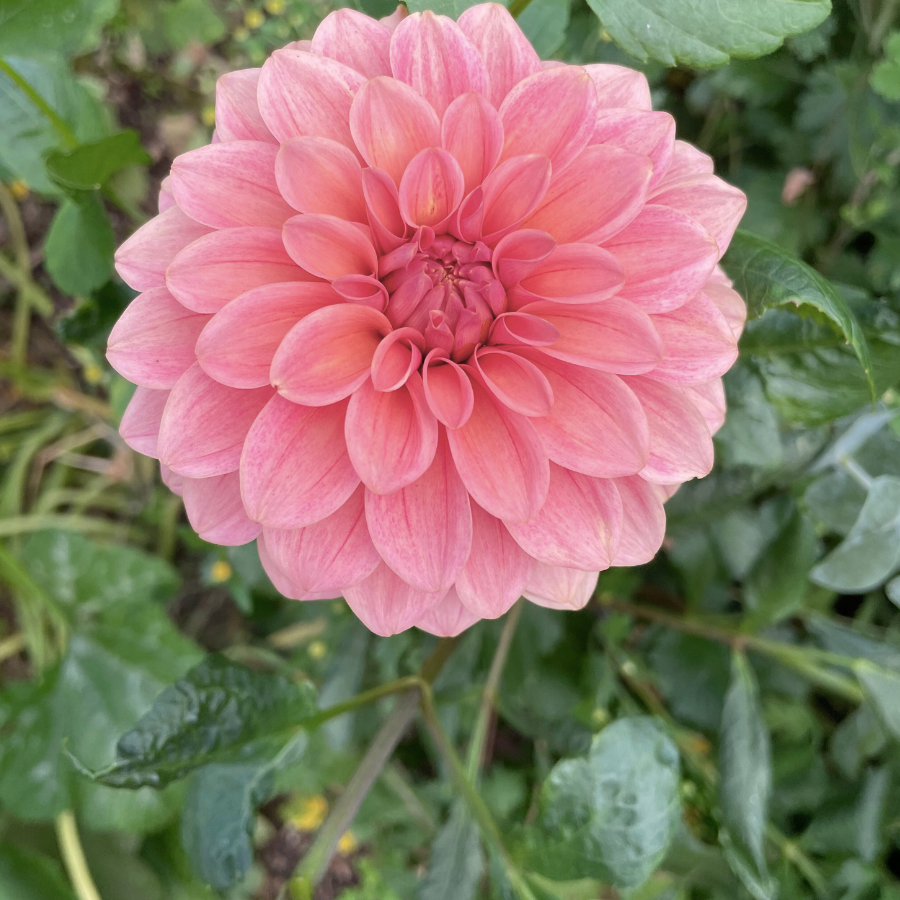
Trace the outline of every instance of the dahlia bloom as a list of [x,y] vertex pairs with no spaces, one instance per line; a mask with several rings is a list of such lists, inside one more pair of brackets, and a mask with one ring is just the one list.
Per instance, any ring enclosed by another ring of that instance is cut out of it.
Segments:
[[734,362],[746,308],[718,265],[746,205],[743,194],[714,177],[711,158],[675,138],[672,116],[653,110],[644,75],[620,66],[543,64],[503,5],[485,4],[468,9],[457,22],[428,12],[376,21],[348,8],[329,14],[311,39],[276,51],[261,68],[232,72],[218,80],[214,142],[177,158],[160,194],[160,213],[119,248],[116,267],[139,294],[112,331],[107,358],[121,374],[139,385],[120,427],[131,448],[159,459],[165,484],[182,495],[191,525],[208,541],[232,546],[256,540],[263,565],[282,594],[297,599],[343,598],[373,632],[387,635],[414,626],[445,636],[504,613],[520,595],[548,607],[578,608],[586,603],[603,568],[641,564],[655,556],[665,533],[664,501],[682,482],[707,474],[713,463],[712,439],[726,414],[721,376]]

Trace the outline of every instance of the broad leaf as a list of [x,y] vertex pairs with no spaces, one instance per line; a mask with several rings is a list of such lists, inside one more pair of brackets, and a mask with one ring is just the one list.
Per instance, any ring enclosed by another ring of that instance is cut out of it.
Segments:
[[453,807],[450,816],[433,842],[428,870],[418,887],[416,897],[420,900],[473,900],[482,877],[485,861],[477,826],[462,802],[456,802]]
[[640,60],[650,57],[670,66],[678,64],[700,67],[723,66],[732,57],[758,57],[775,51],[787,36],[798,34],[815,27],[830,13],[830,0],[679,0],[588,0],[589,5],[599,17],[606,31],[623,49]]
[[118,0],[0,0],[0,55],[26,53],[30,55],[54,54],[72,56],[93,50],[99,42],[101,28],[115,13],[118,7]]
[[99,189],[118,171],[131,165],[144,165],[150,162],[151,158],[141,145],[139,136],[132,130],[125,130],[95,142],[84,144],[70,151],[53,151],[46,160],[47,170],[52,180],[65,190],[86,190]]
[[868,660],[880,667],[889,668],[900,672],[900,648],[869,636],[856,629],[820,615],[805,618],[805,626],[818,641],[824,649],[840,655]]
[[38,853],[16,847],[10,844],[0,844],[0,896],[5,900],[74,900],[74,895],[58,863]]
[[881,716],[887,728],[896,739],[900,739],[900,673],[879,667],[865,660],[858,660],[854,666],[854,671],[866,692]]
[[60,291],[77,296],[85,296],[108,281],[112,268],[115,239],[102,202],[96,194],[89,194],[77,201],[66,199],[57,212],[50,227],[44,249],[46,268]]
[[408,8],[410,12],[422,12],[426,10],[431,10],[437,14],[444,15],[456,19],[467,9],[477,4],[479,0],[411,0],[408,4]]
[[570,16],[570,0],[532,0],[518,16],[517,22],[539,55],[545,59],[552,56],[560,47],[564,40]]

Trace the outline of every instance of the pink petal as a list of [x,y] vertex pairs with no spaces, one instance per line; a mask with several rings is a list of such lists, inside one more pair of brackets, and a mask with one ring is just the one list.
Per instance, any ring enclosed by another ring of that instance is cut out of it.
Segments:
[[589,77],[583,68],[571,65],[542,71],[526,78],[511,89],[499,109],[505,137],[503,159],[525,154],[541,154],[550,158],[554,173],[559,173],[575,159],[587,145],[591,137],[597,109],[596,92]]
[[678,308],[699,290],[712,271],[718,258],[717,243],[702,227],[682,213],[666,207],[647,205],[630,225],[605,244],[617,258],[625,270],[626,282],[619,297],[631,300],[650,313],[664,313]]
[[376,390],[370,380],[357,389],[350,402],[345,428],[345,433],[350,459],[359,477],[370,490],[376,493],[392,493],[418,479],[428,468],[434,457],[438,434],[437,422],[427,406],[420,376],[414,372],[405,384],[395,391],[383,392]]
[[408,14],[408,10],[406,6],[399,3],[394,12],[387,16],[380,18],[379,22],[383,23],[392,33]]
[[702,174],[712,174],[714,170],[714,163],[712,158],[687,142],[676,140],[674,149],[673,158],[665,177],[664,184],[675,181],[687,176]]
[[401,328],[394,331],[381,341],[373,357],[372,366],[372,383],[375,391],[394,391],[404,385],[414,372],[417,371],[422,359],[421,349],[422,338],[419,332],[411,328]]
[[138,386],[126,408],[121,420],[119,432],[126,444],[134,450],[146,456],[158,459],[157,448],[161,419],[170,391],[152,389]]
[[484,214],[483,231],[486,241],[496,241],[521,222],[541,201],[547,192],[551,174],[551,163],[545,155],[509,157],[487,176],[484,183]]
[[441,127],[442,146],[456,158],[464,174],[464,193],[468,194],[484,180],[497,164],[503,145],[503,130],[498,114],[485,97],[475,92],[467,92],[459,96],[448,107],[444,114]]
[[416,627],[431,634],[442,637],[455,637],[479,620],[478,616],[469,611],[461,602],[454,588],[450,588],[445,597],[427,612],[421,619],[414,623]]
[[648,422],[650,454],[647,464],[640,475],[652,483],[673,484],[704,476],[712,469],[714,454],[712,440],[707,426],[700,412],[688,399],[683,390],[642,377],[629,377],[624,380],[640,401]]
[[542,347],[554,344],[561,337],[558,329],[543,317],[521,312],[502,313],[495,321],[490,332],[489,343],[493,345],[507,345],[533,347]]
[[561,466],[595,477],[615,477],[634,474],[642,470],[648,458],[649,439],[647,422],[641,404],[621,379],[616,376],[553,359],[538,351],[524,349],[518,352],[538,365],[549,381],[554,393],[554,405],[548,417],[532,420],[550,459]]
[[593,478],[574,472],[551,463],[549,491],[546,502],[533,518],[523,523],[506,522],[506,527],[525,552],[542,563],[596,572],[609,567],[619,540],[622,522],[622,502],[612,480]]
[[306,135],[323,137],[338,141],[351,149],[355,149],[348,121],[352,102],[356,93],[365,82],[365,77],[353,69],[327,57],[292,49],[275,50],[261,69],[258,95],[260,112],[269,129],[279,142]]
[[601,303],[572,305],[548,301],[535,302],[523,308],[522,313],[538,316],[556,328],[561,336],[557,341],[543,350],[547,355],[581,365],[616,374],[642,374],[650,371],[661,361],[663,345],[650,317],[634,304],[616,297]]
[[615,480],[621,500],[623,509],[621,536],[612,561],[613,566],[632,566],[644,564],[652,560],[660,548],[665,534],[666,519],[663,505],[655,487],[637,475]]
[[256,539],[261,530],[260,525],[247,517],[241,498],[239,472],[232,472],[227,474],[205,478],[185,478],[183,484],[183,495],[185,510],[192,528],[204,540],[211,543],[228,546],[239,546]]
[[340,303],[341,299],[327,283],[289,282],[266,285],[250,290],[226,304],[207,324],[196,343],[196,357],[205,372],[221,383],[236,388],[255,388],[270,384],[270,366],[275,353],[284,337],[297,322],[312,312],[329,305]]
[[592,244],[575,243],[557,245],[548,258],[509,291],[511,309],[519,309],[531,302],[542,298],[570,304],[590,304],[605,300],[617,292],[624,283],[624,274],[618,260],[608,251]]
[[349,221],[366,222],[366,209],[362,187],[361,168],[355,154],[342,144],[326,138],[306,136],[294,139],[281,145],[275,164],[275,176],[280,191],[286,201],[299,212],[329,214]]
[[194,345],[209,317],[197,314],[180,305],[163,286],[149,290],[134,299],[113,327],[108,340],[107,359],[117,372],[132,382],[156,389],[169,389],[195,361]]
[[422,372],[424,395],[429,408],[440,423],[452,429],[462,427],[471,415],[474,404],[474,395],[469,378],[463,368],[448,358],[439,350],[432,350],[427,355]]
[[525,521],[533,516],[544,502],[549,482],[549,464],[543,447],[531,420],[506,408],[481,385],[470,367],[466,367],[471,377],[474,396],[474,408],[466,424],[447,432],[451,451],[461,478],[473,499],[488,512],[506,521]]
[[660,182],[666,173],[672,160],[675,142],[675,121],[669,113],[626,109],[601,109],[598,113],[591,143],[611,145],[650,158],[653,165],[653,172],[650,183],[651,188]]
[[183,477],[174,472],[164,465],[160,465],[160,473],[161,479],[167,488],[173,493],[181,497],[183,493],[184,480]]
[[220,76],[216,84],[215,116],[216,132],[220,140],[224,142],[249,140],[248,141],[276,142],[274,138],[261,117],[257,101],[257,93],[260,71],[257,67],[225,73]]
[[305,407],[275,395],[267,404],[251,427],[246,439],[240,462],[242,492],[248,516],[268,527],[288,529],[302,528],[329,516],[346,502],[359,484],[359,479],[351,465],[344,437],[346,402],[320,407]]
[[460,600],[478,617],[493,619],[505,613],[522,594],[533,566],[533,559],[523,551],[500,520],[486,512],[472,500],[471,507],[473,529],[472,549],[465,566],[457,580],[456,587]]
[[460,28],[478,50],[487,68],[490,82],[490,98],[493,105],[499,108],[509,92],[522,80],[541,71],[540,59],[530,43],[505,7],[498,3],[485,3],[471,7],[460,16],[458,22]]
[[[412,227],[428,226],[438,231],[444,230],[438,227],[444,225],[463,199],[464,185],[463,172],[455,159],[448,151],[436,148],[428,148],[419,152],[409,163],[402,177],[399,188],[399,206],[404,220]],[[415,17],[411,17],[405,21],[410,21]]]
[[349,274],[374,275],[377,271],[377,255],[369,239],[354,225],[332,215],[319,215],[306,214],[291,218],[284,224],[283,235],[284,245],[292,259],[300,266],[315,275],[330,280]]
[[547,416],[553,406],[553,392],[545,375],[532,363],[523,357],[505,350],[482,347],[474,354],[473,359],[487,389],[508,408],[525,416]]
[[172,190],[179,207],[190,217],[213,228],[252,226],[280,227],[293,212],[279,192],[275,179],[275,159],[279,149],[274,144],[255,141],[235,141],[197,148],[176,158],[171,168]]
[[309,282],[318,280],[297,266],[285,251],[280,230],[276,229],[248,227],[222,230],[206,235],[182,250],[168,268],[166,275],[166,284],[169,290],[184,306],[201,313],[215,313],[237,296],[253,288],[279,282]]
[[388,174],[382,170],[370,167],[363,170],[362,175],[363,188],[368,214],[368,220],[374,236],[383,253],[389,253],[403,246],[407,228],[400,213],[398,188]]
[[254,420],[273,394],[272,389],[238,390],[226,387],[213,380],[195,363],[179,380],[171,391],[161,420],[158,447],[160,461],[179,474],[193,478],[202,478],[229,473],[238,469],[244,440]]
[[590,601],[597,584],[598,572],[585,572],[581,570],[536,563],[523,594],[530,601],[538,605],[553,609],[561,609],[577,610],[583,608]]
[[352,9],[339,9],[329,13],[317,27],[311,43],[312,52],[334,59],[355,70],[368,78],[391,74],[390,61],[390,46],[392,29],[362,13]]
[[703,292],[712,301],[728,323],[735,337],[740,338],[747,319],[747,307],[740,295],[728,286],[709,280],[703,286]]
[[595,85],[600,108],[614,108],[627,107],[644,110],[650,110],[652,106],[649,86],[646,77],[641,73],[630,68],[612,64],[592,64],[584,67]]
[[441,439],[429,468],[419,478],[391,494],[366,493],[366,517],[372,539],[383,560],[406,582],[414,588],[429,593],[444,591],[453,584],[466,563],[472,545],[472,522],[468,494],[456,470],[445,439]]
[[296,324],[283,340],[273,360],[270,374],[272,383],[284,397],[297,403],[313,406],[325,406],[347,397],[369,379],[371,363],[380,340],[391,331],[390,323],[382,314],[369,307],[350,304],[339,304],[314,311]]
[[527,229],[515,231],[500,240],[494,250],[492,265],[495,275],[507,289],[517,284],[535,270],[549,257],[556,245],[555,240],[545,232]]
[[331,286],[338,295],[349,302],[368,306],[380,312],[385,311],[389,298],[388,292],[384,285],[374,276],[368,276],[353,274],[338,277],[333,281]]
[[168,209],[176,205],[171,190],[171,179],[168,174],[160,183],[160,189],[158,199],[158,213],[163,213]]
[[540,229],[549,233],[560,243],[582,242],[602,243],[621,230],[633,220],[644,206],[647,189],[652,172],[650,159],[610,146],[594,145],[589,147],[561,174],[555,174],[541,206],[528,218],[523,227]]
[[685,385],[708,381],[722,375],[733,365],[738,355],[737,341],[727,320],[704,292],[700,292],[675,311],[651,317],[653,324],[662,341],[663,351],[659,364],[648,374],[650,378],[672,384]]
[[378,77],[367,82],[359,91],[350,110],[350,127],[356,145],[367,165],[385,170],[397,186],[410,160],[422,149],[440,145],[440,120],[431,105],[419,94],[403,82],[392,78]]
[[125,282],[135,290],[142,291],[166,285],[166,269],[178,253],[198,238],[210,233],[211,229],[189,218],[174,204],[142,226],[117,249],[115,256],[116,270]]
[[260,561],[266,573],[276,590],[284,597],[301,601],[312,600],[333,599],[338,591],[314,592],[308,592],[291,582],[289,578],[278,568],[266,547],[262,534],[257,540],[257,549]]
[[726,400],[723,382],[720,377],[707,382],[683,387],[684,392],[688,399],[700,412],[712,436],[724,425],[726,411]]
[[453,20],[427,10],[407,17],[395,28],[390,47],[390,58],[394,77],[407,84],[427,99],[441,117],[453,100],[463,93],[474,91],[487,96],[490,89],[487,71],[479,53]]

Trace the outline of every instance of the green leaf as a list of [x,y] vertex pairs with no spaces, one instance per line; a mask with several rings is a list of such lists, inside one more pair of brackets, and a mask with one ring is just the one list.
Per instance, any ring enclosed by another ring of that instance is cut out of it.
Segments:
[[881,667],[889,668],[900,672],[900,648],[869,636],[856,629],[820,615],[815,615],[805,618],[805,626],[825,650],[841,655],[866,659]]
[[532,0],[520,14],[517,19],[518,24],[541,58],[546,59],[551,57],[560,47],[564,40],[570,17],[570,0]]
[[151,162],[151,158],[141,145],[139,136],[132,130],[125,130],[95,142],[84,144],[70,151],[54,151],[47,157],[46,164],[50,178],[65,190],[86,190],[99,189],[118,171],[132,165],[145,165]]
[[854,665],[854,671],[862,686],[881,716],[885,725],[895,738],[900,739],[900,673],[877,666],[866,660],[858,660]]
[[757,57],[773,52],[781,45],[785,37],[810,30],[824,20],[830,11],[830,0],[656,0],[588,0],[589,5],[600,19],[607,33],[627,52],[642,61],[650,57],[670,66],[680,64],[703,68],[724,65],[733,57]]
[[467,9],[477,4],[480,0],[412,0],[407,4],[410,12],[421,12],[427,10],[456,19]]
[[810,576],[816,583],[836,591],[850,593],[863,593],[881,584],[900,567],[900,477],[884,475],[874,479],[858,518],[844,540],[813,569]]
[[117,787],[164,786],[197,768],[216,762],[237,762],[256,759],[276,742],[283,744],[316,709],[315,691],[309,682],[294,683],[270,672],[252,670],[217,656],[209,656],[158,697],[149,711],[117,744],[115,763],[93,775],[99,783]]
[[5,900],[74,900],[74,895],[58,864],[54,861],[34,851],[18,848],[10,844],[0,844],[0,896]]
[[115,240],[111,226],[102,203],[96,193],[85,196],[79,203],[68,198],[58,210],[50,227],[44,249],[46,268],[57,286],[65,293],[82,296],[103,285],[108,279],[112,269]]
[[678,789],[680,770],[677,748],[658,723],[650,717],[635,717],[616,720],[593,739],[588,758],[563,760],[553,768],[543,788],[541,823],[545,838],[531,862],[537,872],[559,881],[593,877],[623,888],[632,888],[644,882],[662,860],[681,819]]
[[885,44],[885,58],[875,66],[870,76],[869,83],[873,90],[889,101],[895,101],[900,100],[900,32],[893,32],[888,38]]
[[866,338],[854,314],[829,281],[803,262],[774,244],[742,230],[737,231],[724,260],[727,271],[735,283],[735,288],[747,302],[749,318],[757,318],[768,310],[793,305],[800,314],[813,314],[832,323],[852,347],[872,385],[872,364]]
[[0,55],[13,54],[74,56],[91,51],[98,45],[102,26],[114,15],[118,7],[118,0],[0,0]]
[[473,900],[484,872],[485,858],[481,845],[477,826],[462,802],[456,802],[453,807],[448,820],[441,829],[432,846],[430,863],[427,873],[420,883],[416,895],[419,900]]

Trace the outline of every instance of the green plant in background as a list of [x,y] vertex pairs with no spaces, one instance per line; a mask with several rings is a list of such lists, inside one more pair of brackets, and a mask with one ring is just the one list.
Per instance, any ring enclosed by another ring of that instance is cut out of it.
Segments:
[[[749,211],[724,263],[751,310],[738,365],[725,377],[730,416],[716,439],[717,469],[671,498],[667,550],[647,567],[603,573],[594,602],[578,614],[516,607],[503,622],[481,622],[453,643],[415,632],[375,639],[338,603],[297,604],[279,599],[252,553],[207,546],[181,524],[180,507],[114,431],[129,390],[101,358],[107,332],[132,293],[112,276],[112,248],[151,212],[156,182],[174,155],[208,140],[218,74],[262,61],[274,47],[309,35],[331,6],[291,0],[244,3],[207,0],[0,0],[0,323],[5,345],[0,370],[0,895],[17,900],[194,900],[218,892],[234,900],[278,898],[595,900],[600,897],[897,900],[900,892],[900,207],[900,16],[893,0],[648,0],[514,0],[510,7],[543,58],[639,65],[651,81],[655,106],[675,114],[680,134],[714,155],[720,169],[749,195]],[[417,3],[409,7],[459,15],[467,2]],[[392,11],[373,0],[364,11],[379,16]]]

